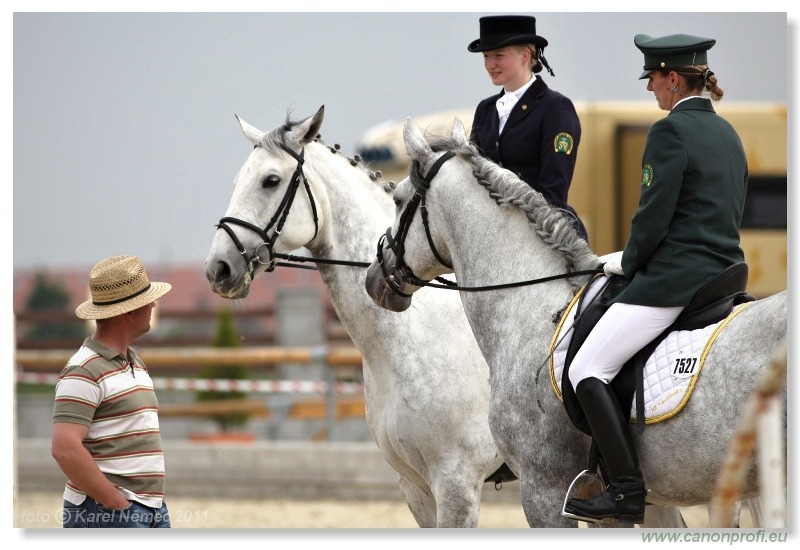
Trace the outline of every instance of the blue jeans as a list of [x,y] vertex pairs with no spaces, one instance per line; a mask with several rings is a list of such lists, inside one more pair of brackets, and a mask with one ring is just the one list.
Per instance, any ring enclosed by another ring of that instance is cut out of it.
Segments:
[[146,506],[133,500],[128,508],[119,510],[105,508],[88,496],[81,505],[75,505],[65,500],[62,514],[63,528],[171,528],[166,502],[162,502],[161,508],[157,509]]

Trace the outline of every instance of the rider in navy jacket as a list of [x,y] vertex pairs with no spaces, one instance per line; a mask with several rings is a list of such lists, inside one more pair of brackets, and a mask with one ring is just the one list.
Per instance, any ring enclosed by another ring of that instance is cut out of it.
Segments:
[[[482,155],[509,170],[542,194],[549,203],[568,212],[574,218],[576,229],[583,238],[588,239],[586,229],[574,209],[568,205],[568,193],[575,167],[581,134],[580,122],[572,101],[560,93],[550,89],[540,77],[534,75],[545,67],[553,74],[542,54],[547,40],[535,34],[535,18],[528,16],[491,16],[480,18],[481,37],[468,46],[468,51],[484,53],[484,66],[494,83],[503,86],[502,91],[480,102],[475,112],[470,139],[479,149]],[[510,110],[507,115],[499,103],[513,95]]]

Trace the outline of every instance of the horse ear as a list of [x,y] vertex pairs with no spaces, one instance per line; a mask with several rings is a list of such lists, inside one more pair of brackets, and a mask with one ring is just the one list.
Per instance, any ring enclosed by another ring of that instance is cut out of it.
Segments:
[[315,114],[302,121],[292,128],[288,137],[293,142],[298,146],[302,146],[313,141],[317,136],[321,127],[324,116],[324,104]]
[[460,146],[467,142],[466,130],[464,126],[462,121],[458,118],[454,118],[451,132],[451,136]]
[[243,120],[237,115],[234,115],[239,123],[241,129],[247,139],[254,145],[259,145],[263,139],[264,133],[249,124]]
[[433,152],[426,140],[421,130],[411,117],[408,117],[404,126],[403,136],[406,149],[410,157],[414,160],[420,160],[432,154]]

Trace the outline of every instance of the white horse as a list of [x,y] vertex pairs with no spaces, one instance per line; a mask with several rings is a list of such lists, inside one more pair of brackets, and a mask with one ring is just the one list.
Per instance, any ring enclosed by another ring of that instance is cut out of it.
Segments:
[[[598,267],[601,263],[585,242],[578,238],[569,219],[513,174],[480,157],[458,120],[454,121],[451,139],[429,144],[420,129],[409,119],[404,130],[405,145],[413,161],[412,173],[396,189],[397,218],[386,237],[390,248],[382,249],[367,273],[367,290],[377,304],[393,311],[405,311],[426,281],[453,271],[460,287],[469,288],[527,281]],[[529,525],[567,523],[559,516],[569,483],[587,464],[589,438],[572,426],[545,370],[558,316],[589,277],[577,277],[490,291],[459,291],[465,311],[491,371],[490,425],[494,437],[509,466],[520,477],[523,506]],[[646,502],[677,507],[711,503],[718,472],[727,452],[741,409],[787,330],[786,291],[750,304],[726,326],[709,352],[690,400],[676,417],[649,425],[634,438],[649,494]],[[758,495],[756,467],[752,464],[743,482],[742,500]],[[427,213],[427,223],[405,208],[415,194]],[[431,168],[450,151],[456,155],[438,167],[438,175],[430,176]]]
[[400,316],[376,307],[364,290],[364,278],[379,235],[393,219],[392,189],[362,165],[316,140],[325,113],[322,107],[315,115],[297,123],[289,121],[267,134],[239,120],[244,135],[255,146],[235,178],[231,202],[215,236],[206,263],[206,274],[213,290],[225,298],[246,297],[253,276],[273,269],[275,257],[305,246],[315,258],[337,314],[362,355],[367,424],[383,456],[398,473],[401,491],[417,523],[423,527],[477,527],[483,484],[505,463],[488,430],[489,370],[474,339],[457,296],[428,291],[421,294],[418,305]]

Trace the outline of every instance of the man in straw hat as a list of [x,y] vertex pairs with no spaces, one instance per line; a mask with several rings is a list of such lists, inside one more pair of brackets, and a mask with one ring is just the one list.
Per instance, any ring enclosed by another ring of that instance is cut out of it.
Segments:
[[63,527],[171,527],[164,497],[165,485],[165,469],[158,417],[158,404],[151,379],[143,362],[129,346],[134,340],[148,331],[155,301],[171,289],[170,283],[150,282],[139,259],[132,256],[115,256],[102,261],[91,270],[89,283],[91,298],[76,309],[78,318],[96,320],[96,330],[72,357],[60,374],[56,389],[53,419],[52,455],[68,479],[64,493]]

